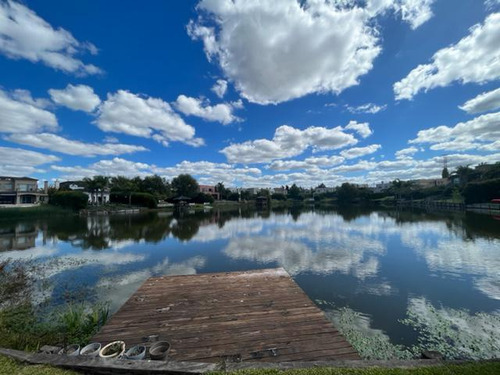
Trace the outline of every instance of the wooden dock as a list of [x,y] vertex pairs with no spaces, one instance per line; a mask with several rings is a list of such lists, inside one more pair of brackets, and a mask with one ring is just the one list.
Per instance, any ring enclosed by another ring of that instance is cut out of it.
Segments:
[[269,362],[322,361],[359,359],[359,355],[324,315],[322,311],[311,301],[283,268],[252,271],[149,278],[108,322],[92,340],[97,342],[106,343],[116,340],[125,340],[127,347],[144,342],[145,337],[156,334],[171,343],[170,359],[177,361],[225,362]]

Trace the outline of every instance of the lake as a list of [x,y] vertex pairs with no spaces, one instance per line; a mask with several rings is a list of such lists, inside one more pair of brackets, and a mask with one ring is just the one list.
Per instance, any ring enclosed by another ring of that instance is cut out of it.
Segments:
[[[43,264],[44,286],[36,297],[41,301],[49,298],[49,307],[68,301],[109,301],[112,312],[117,310],[149,276],[190,274],[278,267],[284,267],[307,295],[335,321],[341,311],[350,311],[356,315],[352,323],[357,331],[369,337],[382,336],[394,344],[414,345],[421,330],[436,332],[444,325],[458,334],[468,334],[479,345],[485,340],[492,340],[493,350],[498,347],[500,303],[500,219],[492,216],[458,212],[437,212],[382,210],[377,211],[355,208],[332,211],[289,209],[266,212],[248,210],[192,212],[151,212],[144,214],[82,217],[75,216],[0,222],[0,259],[34,260]],[[401,320],[412,317],[413,324],[406,324]]]

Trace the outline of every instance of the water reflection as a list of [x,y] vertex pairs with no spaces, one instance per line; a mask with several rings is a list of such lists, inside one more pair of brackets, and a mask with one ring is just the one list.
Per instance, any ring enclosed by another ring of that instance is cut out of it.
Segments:
[[500,310],[500,222],[490,217],[469,213],[431,213],[419,211],[375,211],[363,209],[344,209],[340,211],[305,211],[296,208],[259,212],[249,210],[196,212],[192,213],[153,212],[148,214],[86,217],[59,217],[46,219],[0,222],[0,259],[11,258],[23,260],[32,259],[45,264],[45,275],[54,285],[48,292],[54,303],[60,303],[63,297],[80,288],[91,291],[85,298],[111,301],[113,309],[117,309],[149,276],[229,271],[283,266],[312,299],[326,301],[335,308],[348,307],[363,314],[373,329],[382,332],[397,343],[411,343],[415,341],[414,331],[398,322],[411,310],[415,300],[424,298],[430,306],[441,306],[445,309],[468,309],[472,314],[480,311],[490,313]]

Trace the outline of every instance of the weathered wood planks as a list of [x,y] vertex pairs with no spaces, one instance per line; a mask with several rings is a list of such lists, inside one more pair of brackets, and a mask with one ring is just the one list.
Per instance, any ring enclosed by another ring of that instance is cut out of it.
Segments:
[[325,317],[321,310],[310,300],[283,268],[252,271],[149,278],[129,299],[92,340],[105,343],[115,340],[124,340],[128,346],[143,342],[143,338],[155,334],[171,343],[170,359],[178,361],[218,362],[225,360],[260,362],[312,361],[360,359],[355,350]]

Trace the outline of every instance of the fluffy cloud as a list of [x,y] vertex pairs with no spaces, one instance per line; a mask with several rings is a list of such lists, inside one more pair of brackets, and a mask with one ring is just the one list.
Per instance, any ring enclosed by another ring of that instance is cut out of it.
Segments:
[[199,146],[203,144],[203,140],[199,138],[195,138],[195,129],[186,123],[178,114],[174,112],[169,104],[161,99],[136,95],[124,90],[119,90],[114,94],[108,94],[106,99],[99,108],[98,112],[98,116],[95,122],[100,129],[106,132],[110,132],[123,133],[140,137],[151,138],[165,145],[172,141],[181,142],[195,146]]
[[441,49],[435,53],[430,64],[420,65],[410,72],[407,77],[394,84],[394,90],[397,100],[406,99],[412,99],[418,92],[445,86],[457,81],[463,84],[468,83],[483,83],[500,78],[500,49],[498,41],[500,37],[500,13],[488,15],[483,24],[478,24],[470,29],[470,34],[454,45]]
[[36,167],[61,160],[58,157],[18,148],[0,147],[0,160],[3,160],[0,164],[0,174],[4,175],[19,176],[28,175],[39,172],[44,172]]
[[61,28],[55,29],[31,10],[22,4],[9,0],[0,3],[0,52],[12,59],[26,59],[32,62],[41,62],[50,67],[69,73],[84,75],[101,73],[100,69],[91,64],[85,64],[80,60],[74,57],[77,53],[88,52],[95,55],[98,48],[87,42],[80,42],[73,37],[71,33]]
[[395,153],[395,156],[398,158],[403,158],[408,157],[413,155],[419,151],[419,149],[413,146],[403,149],[400,150]]
[[492,111],[500,108],[500,88],[495,90],[483,93],[468,101],[461,106],[459,108],[471,114],[486,112]]
[[326,167],[337,165],[343,163],[345,159],[344,157],[334,155],[334,156],[313,157],[307,158],[303,161],[295,160],[277,160],[272,162],[268,167],[269,169],[283,171],[297,169],[308,169]]
[[[366,0],[366,10],[373,16],[386,12],[390,10],[394,11],[397,15],[401,16],[402,20],[410,24],[411,29],[415,29],[430,19],[433,15],[431,7],[434,1],[435,0]],[[351,0],[351,3],[356,4],[356,0]]]
[[74,166],[70,167],[53,165],[51,168],[54,170],[62,173],[60,178],[64,180],[82,179],[85,177],[91,177],[96,175],[115,176],[119,175],[132,177],[133,176],[141,176],[143,177],[152,174],[150,165],[143,163],[131,161],[116,157],[110,160],[101,160],[86,167],[78,166]]
[[277,103],[300,97],[311,93],[338,92],[359,83],[359,77],[369,72],[372,68],[374,59],[380,52],[376,30],[368,24],[370,16],[366,10],[355,6],[340,7],[339,3],[320,1],[277,0],[270,2],[265,2],[254,0],[202,0],[196,8],[204,16],[188,25],[189,34],[194,39],[202,39],[208,60],[216,61],[244,98],[260,104]]
[[197,179],[199,183],[214,185],[221,181],[227,186],[233,186],[244,183],[248,179],[258,179],[261,175],[260,169],[256,168],[238,168],[232,165],[224,163],[216,163],[205,161],[192,162],[190,161],[184,161],[173,166],[165,167],[135,162],[121,158],[114,158],[109,160],[101,160],[86,166],[74,166],[70,167],[53,165],[52,169],[61,173],[61,179],[68,180],[79,179],[96,175],[101,175],[114,176],[121,175],[130,177],[157,174],[169,180],[181,174],[188,173]]
[[196,116],[208,121],[215,121],[226,125],[239,120],[240,119],[232,114],[235,108],[242,108],[242,104],[241,100],[233,103],[221,103],[214,106],[209,105],[208,101],[205,103],[200,99],[184,96],[186,95],[179,95],[174,105],[177,110],[188,116]]
[[5,138],[5,139],[9,141],[34,147],[46,149],[71,155],[91,156],[102,155],[117,155],[137,152],[140,151],[147,151],[146,147],[133,145],[114,143],[106,143],[102,144],[94,143],[88,143],[72,140],[54,134],[44,133],[39,134],[13,134]]
[[374,153],[382,147],[380,144],[373,144],[368,146],[362,147],[351,148],[346,150],[341,151],[340,155],[346,159],[352,159],[367,155]]
[[370,128],[368,123],[358,123],[355,121],[350,121],[348,125],[344,128],[347,130],[352,130],[358,133],[362,138],[366,138],[372,134],[373,132]]
[[211,91],[212,91],[220,98],[224,97],[225,94],[227,90],[228,85],[227,81],[222,79],[218,79],[214,85],[211,89]]
[[302,130],[286,125],[282,125],[276,129],[272,140],[264,139],[260,139],[252,141],[248,141],[238,144],[233,144],[225,148],[221,151],[230,163],[265,163],[273,160],[296,156],[304,152],[307,148],[312,147],[313,151],[338,149],[347,146],[356,144],[357,140],[350,134],[345,133],[342,127],[329,128],[319,127],[310,127]]
[[78,85],[74,86],[69,83],[66,88],[61,90],[52,89],[48,90],[49,94],[54,102],[60,105],[62,105],[74,110],[80,110],[86,112],[92,112],[101,103],[100,98],[96,95],[91,87],[84,85]]
[[30,133],[39,131],[43,129],[50,130],[56,130],[58,127],[58,123],[54,114],[42,108],[37,100],[34,100],[28,92],[23,90],[18,90],[10,95],[0,89],[0,132],[9,133]]
[[346,106],[346,109],[350,112],[354,114],[365,113],[370,114],[374,114],[383,111],[387,108],[387,105],[384,105],[380,106],[373,103],[367,103],[362,105],[353,107],[354,106]]
[[205,184],[214,185],[221,181],[228,186],[233,186],[241,183],[246,180],[248,176],[252,176],[257,177],[261,176],[261,171],[257,168],[237,168],[232,165],[224,163],[216,163],[205,161],[192,162],[188,161],[184,161],[172,167],[167,167],[163,168],[154,166],[152,169],[153,172],[162,176],[168,179],[172,179],[180,174],[187,173],[195,176],[200,183]]
[[479,116],[469,121],[459,123],[453,127],[444,126],[444,125],[419,131],[416,138],[408,142],[418,144],[427,143],[432,144],[431,149],[436,150],[464,150],[477,148],[483,145],[492,143],[500,137],[500,112],[496,112]]

